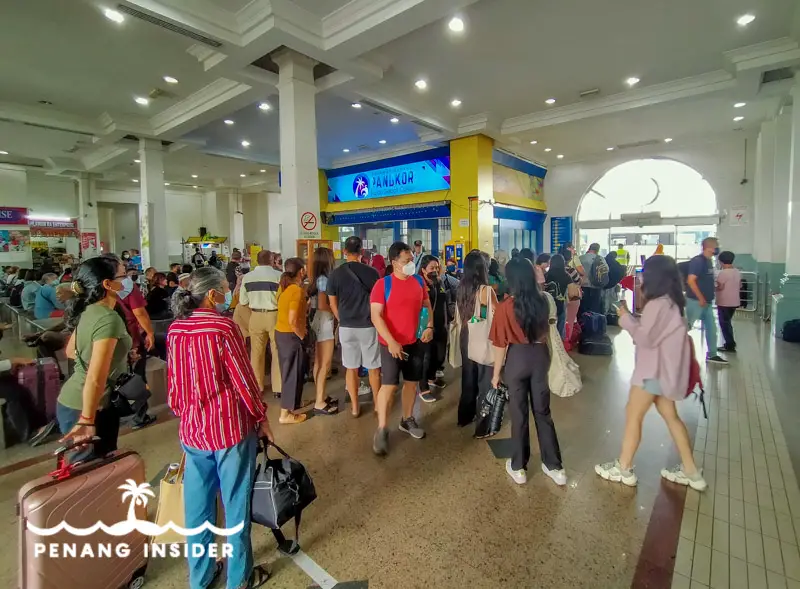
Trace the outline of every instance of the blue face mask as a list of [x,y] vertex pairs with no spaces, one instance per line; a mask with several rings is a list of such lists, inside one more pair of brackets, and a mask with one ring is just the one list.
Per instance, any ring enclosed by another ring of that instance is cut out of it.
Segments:
[[121,300],[123,300],[129,296],[133,290],[134,286],[133,280],[129,277],[125,277],[121,282],[123,289],[117,293],[117,297]]
[[225,303],[216,304],[216,309],[220,314],[228,310],[232,301],[232,292],[228,291],[225,295]]
[[449,265],[446,267],[448,272],[455,272],[456,270],[456,266],[454,265]]

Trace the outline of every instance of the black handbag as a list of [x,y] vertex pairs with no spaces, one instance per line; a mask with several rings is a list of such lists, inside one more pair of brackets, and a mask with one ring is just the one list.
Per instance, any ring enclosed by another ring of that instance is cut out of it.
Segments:
[[509,395],[508,390],[505,385],[501,384],[498,388],[491,388],[485,393],[479,394],[478,403],[478,412],[474,437],[479,439],[493,436],[497,434],[501,428],[505,407],[509,399]]
[[[262,438],[263,451],[261,460],[257,463],[251,502],[251,521],[271,529],[276,539],[279,551],[286,555],[295,554],[299,549],[299,530],[302,511],[317,498],[313,482],[305,467],[298,461],[292,458],[278,446]],[[295,541],[287,540],[280,528],[292,518],[295,522]],[[271,460],[268,455],[268,449],[272,445],[283,457]]]
[[150,397],[151,393],[145,381],[140,375],[130,372],[119,376],[112,389],[110,399],[113,404],[121,414],[130,412],[135,413],[146,404]]

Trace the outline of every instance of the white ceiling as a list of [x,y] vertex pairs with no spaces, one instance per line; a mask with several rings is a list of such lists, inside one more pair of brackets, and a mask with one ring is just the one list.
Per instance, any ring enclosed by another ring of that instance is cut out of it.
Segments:
[[350,3],[350,0],[294,0],[294,3],[311,12],[320,16],[325,16]]

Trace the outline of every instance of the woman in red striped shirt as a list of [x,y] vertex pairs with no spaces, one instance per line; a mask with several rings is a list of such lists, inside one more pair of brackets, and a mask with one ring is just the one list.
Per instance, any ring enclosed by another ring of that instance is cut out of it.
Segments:
[[[221,494],[226,519],[225,527],[230,528],[244,524],[241,533],[226,538],[234,550],[227,562],[227,589],[258,587],[266,581],[268,574],[260,567],[254,567],[250,535],[250,498],[255,471],[258,437],[273,438],[258,385],[251,367],[240,330],[232,320],[221,316],[217,310],[224,305],[228,284],[223,273],[212,266],[194,270],[185,290],[176,292],[172,307],[176,318],[167,334],[168,355],[168,404],[180,419],[179,436],[186,457],[184,487],[193,500],[184,502],[186,528],[195,528],[208,521],[215,523],[217,494]],[[221,573],[221,564],[203,556],[195,559],[190,548],[188,557],[191,588],[208,588]],[[187,543],[207,546],[214,541],[213,532],[205,531],[189,538]]]

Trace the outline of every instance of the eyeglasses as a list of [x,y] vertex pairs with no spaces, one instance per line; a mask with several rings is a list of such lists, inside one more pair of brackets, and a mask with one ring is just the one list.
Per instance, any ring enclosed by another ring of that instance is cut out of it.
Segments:
[[124,275],[118,275],[114,277],[114,280],[119,280],[124,279],[128,277],[127,274],[122,274]]

